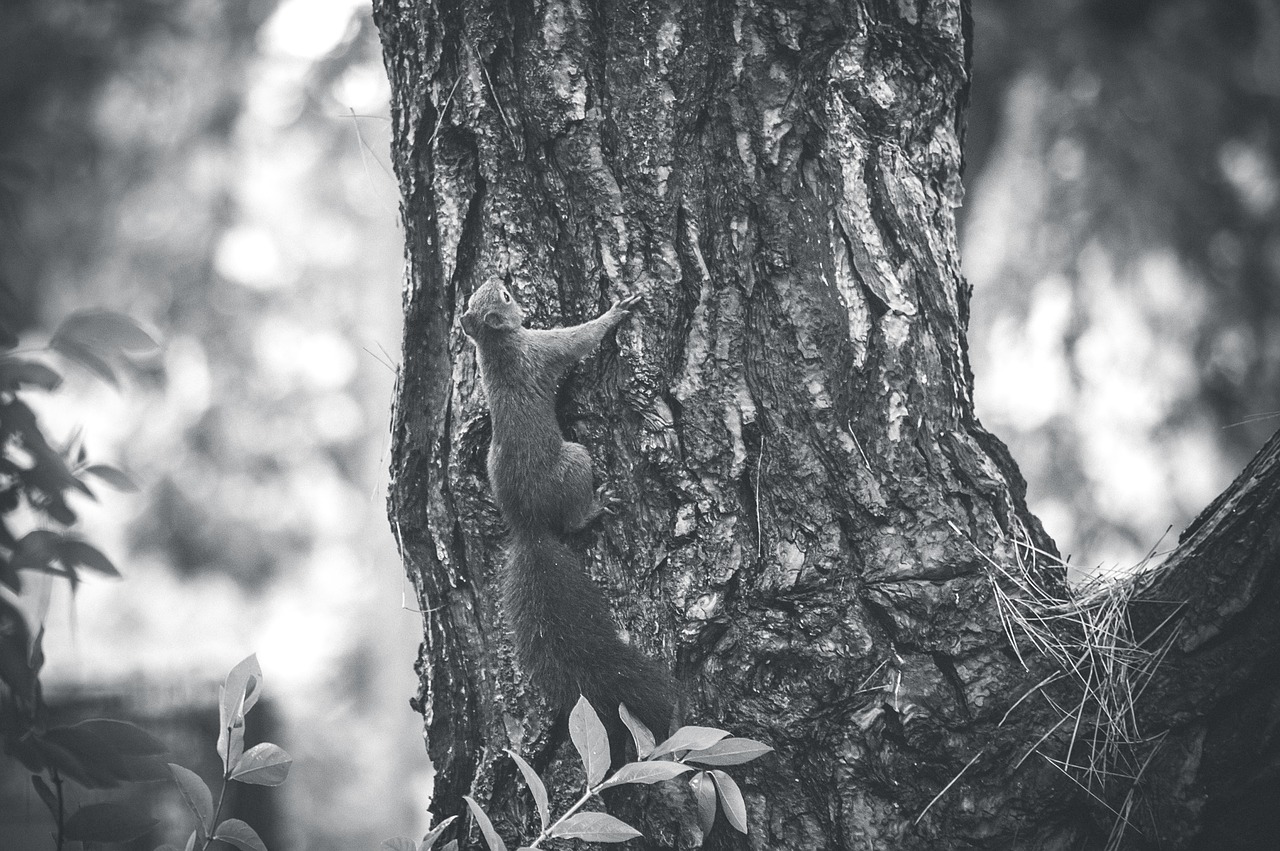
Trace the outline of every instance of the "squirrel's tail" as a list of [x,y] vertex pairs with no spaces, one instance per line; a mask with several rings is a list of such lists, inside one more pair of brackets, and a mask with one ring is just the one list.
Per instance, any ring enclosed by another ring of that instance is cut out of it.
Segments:
[[664,667],[620,640],[602,592],[590,579],[580,556],[564,541],[550,532],[515,532],[510,544],[502,585],[503,609],[512,628],[519,662],[530,677],[560,711],[568,711],[582,694],[611,728],[621,702],[662,741],[668,734],[673,712],[674,683]]

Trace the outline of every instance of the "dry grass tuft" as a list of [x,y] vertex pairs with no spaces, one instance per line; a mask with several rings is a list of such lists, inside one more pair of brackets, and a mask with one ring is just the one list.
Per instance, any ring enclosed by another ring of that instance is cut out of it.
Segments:
[[[1160,568],[1164,554],[1154,547],[1139,563],[1128,568],[1096,571],[1087,581],[1065,590],[1047,587],[1041,567],[1049,563],[1066,568],[1056,557],[1036,548],[1021,527],[1009,543],[1013,563],[1002,563],[974,547],[993,569],[987,572],[1007,639],[1025,668],[1030,655],[1047,659],[1054,671],[1034,686],[1007,711],[1002,723],[1026,700],[1037,694],[1052,707],[1058,719],[1025,753],[1015,768],[1035,753],[1056,767],[1116,817],[1106,849],[1118,848],[1131,822],[1140,781],[1164,736],[1144,736],[1134,708],[1174,642],[1176,630],[1169,628],[1185,603],[1164,600],[1169,612],[1150,633],[1136,637],[1128,614],[1137,594]],[[1048,694],[1046,688],[1065,679],[1074,682],[1076,698],[1066,705]],[[1061,729],[1070,731],[1064,756],[1057,745],[1050,754],[1044,747]],[[1110,803],[1122,788],[1125,792],[1118,809]]]

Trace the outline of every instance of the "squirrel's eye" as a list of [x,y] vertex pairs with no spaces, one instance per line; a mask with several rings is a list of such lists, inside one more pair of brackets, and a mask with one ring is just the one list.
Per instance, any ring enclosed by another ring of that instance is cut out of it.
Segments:
[[510,302],[511,300],[509,293],[508,293],[504,291],[503,296],[504,302]]

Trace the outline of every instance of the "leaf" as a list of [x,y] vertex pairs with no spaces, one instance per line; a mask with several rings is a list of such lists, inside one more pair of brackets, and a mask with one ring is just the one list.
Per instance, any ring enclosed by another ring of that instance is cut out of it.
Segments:
[[593,788],[602,780],[611,763],[607,731],[598,716],[585,697],[580,696],[570,715],[569,722],[570,735],[583,763],[587,788]]
[[236,764],[231,774],[231,779],[256,785],[275,786],[282,784],[287,777],[292,760],[288,753],[278,746],[270,743],[262,743],[255,746],[245,753]]
[[108,718],[97,718],[81,721],[71,727],[86,730],[97,736],[121,754],[134,756],[161,755],[166,753],[168,749],[163,742],[145,730],[131,723]]
[[30,738],[31,742],[48,764],[87,788],[107,788],[117,786],[123,781],[133,779],[122,755],[88,729],[64,726],[51,728]]
[[62,376],[50,367],[37,361],[8,357],[0,358],[0,387],[11,390],[15,390],[24,385],[35,386],[47,391],[55,390],[62,383]]
[[119,382],[113,367],[91,348],[77,341],[70,339],[64,339],[60,340],[55,337],[50,344],[51,348],[59,352],[75,363],[83,367],[114,387],[119,387]]
[[694,769],[690,766],[671,761],[655,760],[628,763],[624,765],[601,786],[602,789],[625,784],[651,784],[671,779]]
[[65,537],[57,546],[57,554],[59,559],[67,569],[73,569],[75,565],[80,565],[111,577],[120,577],[120,573],[106,556],[96,548],[84,541]]
[[243,752],[244,716],[256,703],[260,694],[262,679],[262,671],[255,654],[251,654],[235,666],[228,674],[220,691],[219,709],[220,725],[217,751],[228,768],[237,764]]
[[483,836],[490,851],[507,851],[505,844],[493,827],[491,821],[478,804],[471,796],[463,796]]
[[[60,494],[46,491],[47,503],[41,507],[46,514],[61,525],[69,527],[75,524],[77,520],[75,513],[70,508]],[[74,592],[76,583],[76,577],[73,571],[66,572],[66,574]],[[30,478],[29,474],[23,478]]]
[[[451,815],[443,820],[433,828],[425,835],[421,844],[420,851],[431,851],[432,847],[439,837],[456,819],[457,815]],[[456,843],[453,843],[456,849]]]
[[772,747],[748,738],[728,737],[706,749],[686,754],[685,759],[701,764],[718,766],[742,764],[773,751]]
[[[66,727],[52,728],[43,734],[43,742],[59,749],[60,756],[73,758],[79,770],[72,769],[72,776],[80,782],[89,782],[91,788],[117,785],[120,781],[137,782],[164,780],[167,776],[157,755],[167,751],[164,743],[135,725],[111,719],[90,719]],[[55,762],[61,757],[51,756]]]
[[172,773],[181,795],[188,807],[197,818],[198,830],[201,836],[207,836],[212,827],[214,812],[212,794],[207,785],[195,772],[175,763],[169,763],[168,767]]
[[0,634],[3,638],[0,642],[0,682],[7,686],[11,693],[26,701],[36,702],[38,679],[29,650],[31,643],[31,635],[24,616],[15,605],[0,596]]
[[550,836],[567,839],[579,839],[590,842],[612,843],[625,841],[642,835],[638,830],[614,817],[600,812],[581,812],[562,820],[548,832]]
[[457,840],[450,840],[440,851],[458,851],[459,847]]
[[380,849],[386,849],[386,851],[418,851],[418,844],[408,838],[400,836],[385,840],[380,844]]
[[138,492],[140,488],[131,477],[117,468],[104,464],[94,464],[85,468],[83,472],[96,477],[117,490],[124,492]]
[[717,795],[709,772],[700,770],[690,781],[691,788],[694,793],[698,806],[700,828],[704,837],[710,833],[714,825],[717,808]]
[[133,782],[146,783],[159,783],[169,781],[171,776],[166,767],[164,760],[156,756],[133,756],[125,755],[124,759],[129,775],[127,779]]
[[34,773],[31,777],[32,784],[38,795],[52,816],[56,819],[58,811],[58,806],[55,794],[43,777]]
[[744,799],[740,789],[735,781],[725,772],[714,769],[711,773],[719,793],[720,802],[730,823],[735,829],[744,834],[748,833],[746,808]]
[[254,829],[244,822],[238,819],[230,818],[219,824],[212,839],[226,842],[243,851],[267,851],[266,847]]
[[[7,586],[16,594],[20,594],[22,589],[21,580],[16,568],[14,568],[9,560],[3,556],[0,556],[0,584]],[[4,542],[0,539],[0,546],[4,546]]]
[[685,750],[700,751],[708,748],[729,735],[727,731],[709,727],[691,726],[684,726],[652,751],[649,758],[655,758],[679,751]]
[[45,630],[42,622],[34,638],[30,643],[30,648],[28,656],[30,669],[33,675],[38,675],[44,663],[45,659],[43,651],[43,638],[45,634]]
[[59,533],[47,530],[36,530],[26,534],[19,540],[12,559],[12,564],[15,569],[24,569],[43,570],[47,572],[56,572],[49,569],[48,565],[58,557],[58,546],[65,539]]
[[70,342],[107,354],[117,353],[143,354],[157,350],[159,346],[155,339],[145,332],[135,320],[128,316],[117,312],[95,310],[72,313],[58,326],[50,342],[50,347],[61,350],[60,344]]
[[261,667],[255,654],[251,654],[235,666],[228,674],[224,682],[225,695],[222,708],[226,709],[226,717],[230,718],[232,712],[238,710],[241,715],[248,713],[256,703],[260,695],[263,677]]
[[620,715],[623,722],[629,730],[636,745],[638,758],[643,760],[652,752],[655,746],[655,738],[653,733],[637,718],[631,712],[625,704],[620,704],[619,709]]
[[151,831],[159,821],[129,806],[108,802],[87,805],[76,811],[67,821],[65,827],[65,838],[87,842],[125,842],[139,837]]
[[534,799],[540,819],[541,830],[546,832],[550,819],[550,814],[548,794],[544,784],[534,769],[521,757],[511,749],[505,749],[516,763]]
[[7,297],[7,287],[0,281],[0,308],[4,308],[0,313],[0,348],[9,349],[16,347],[19,341],[13,327],[12,322],[7,314],[11,311],[14,300]]
[[184,847],[184,851],[194,851],[198,838],[198,831],[192,831]]
[[224,768],[228,771],[240,761],[244,751],[245,722],[243,716],[235,720],[230,728],[225,728],[221,731],[218,746],[218,751],[224,762]]

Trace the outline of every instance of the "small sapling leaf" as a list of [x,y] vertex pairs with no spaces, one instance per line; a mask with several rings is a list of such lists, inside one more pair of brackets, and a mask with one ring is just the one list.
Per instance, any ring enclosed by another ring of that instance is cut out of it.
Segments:
[[380,849],[385,849],[385,851],[419,851],[417,843],[410,839],[405,837],[395,837],[383,841],[380,846]]
[[224,682],[224,697],[221,708],[225,719],[232,717],[233,713],[246,714],[252,709],[260,696],[263,677],[261,667],[255,654],[251,654],[231,669]]
[[207,836],[212,826],[214,811],[212,794],[205,782],[194,772],[178,764],[168,763],[169,768],[173,775],[183,800],[197,818],[197,830],[201,836]]
[[511,749],[505,749],[516,763],[532,795],[539,815],[541,831],[546,831],[550,820],[550,814],[548,794],[544,784],[534,769],[521,757]]
[[[457,815],[451,815],[443,820],[429,831],[424,837],[419,851],[430,851],[438,839],[443,833],[456,819]],[[456,841],[453,844],[456,849]]]
[[232,818],[224,821],[217,826],[213,839],[226,842],[243,851],[267,851],[266,846],[253,828],[241,820]]
[[627,763],[602,784],[601,788],[608,788],[625,784],[651,784],[671,779],[693,769],[694,767],[671,761],[659,760],[646,761]]
[[450,840],[440,851],[459,851],[459,846],[457,840]]
[[696,751],[705,750],[729,735],[727,731],[709,727],[691,726],[683,726],[651,752],[650,759],[681,751]]
[[85,842],[126,842],[144,835],[158,824],[157,820],[129,806],[107,802],[87,805],[79,809],[66,820],[65,838]]
[[699,764],[720,766],[742,764],[748,762],[772,751],[771,747],[747,738],[728,737],[705,749],[686,754],[685,759]]
[[242,716],[233,722],[233,726],[221,729],[218,744],[218,752],[222,759],[227,772],[240,761],[244,751],[244,718]]
[[476,801],[471,796],[463,796],[473,816],[490,851],[507,851],[505,844],[494,828],[490,820]]
[[583,762],[587,788],[593,788],[602,780],[610,765],[610,751],[606,729],[593,708],[585,697],[580,697],[570,714],[569,723],[570,736]]
[[260,743],[244,753],[235,765],[230,777],[235,780],[256,785],[275,786],[280,785],[287,777],[293,759],[279,746],[269,743]]
[[698,805],[699,825],[704,837],[709,834],[714,824],[717,808],[717,795],[709,772],[700,770],[690,781],[690,785]]
[[194,851],[198,838],[198,831],[194,831],[190,834],[183,851]]
[[548,832],[550,836],[566,839],[578,839],[590,842],[610,843],[626,841],[642,835],[638,830],[616,818],[607,814],[598,812],[581,812],[562,820]]
[[728,820],[735,829],[744,834],[748,832],[745,801],[737,783],[726,773],[720,770],[713,770],[711,774],[719,793],[719,799]]
[[261,691],[262,672],[255,653],[235,665],[228,674],[221,688],[219,704],[220,724],[217,750],[228,770],[238,763],[243,753],[244,716],[256,703]]
[[619,709],[620,717],[630,732],[637,749],[637,755],[640,760],[646,759],[653,750],[656,742],[654,735],[641,721],[632,714],[625,704],[620,704]]

